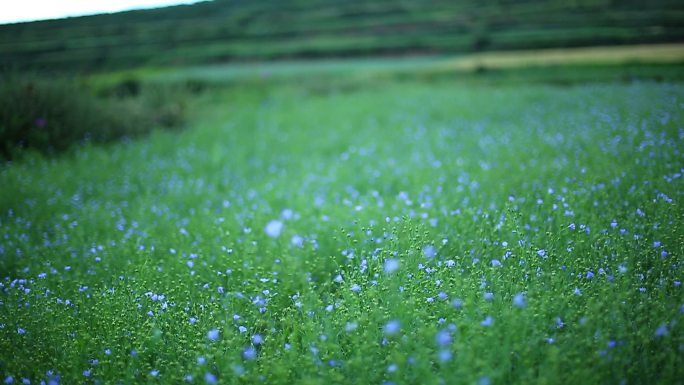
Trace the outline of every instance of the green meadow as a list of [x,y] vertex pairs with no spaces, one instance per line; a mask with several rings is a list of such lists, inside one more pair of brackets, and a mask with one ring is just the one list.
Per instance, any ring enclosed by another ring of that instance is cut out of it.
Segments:
[[[0,299],[0,367],[5,383],[167,383],[216,384],[262,383],[473,384],[545,383],[672,384],[681,380],[684,339],[682,192],[683,88],[677,67],[639,67],[643,78],[597,80],[592,66],[561,71],[585,74],[570,84],[533,76],[539,72],[554,73],[552,67],[432,76],[389,71],[369,74],[319,74],[306,70],[294,77],[257,77],[238,82],[228,70],[222,84],[218,67],[209,73],[208,88],[191,99],[183,131],[156,130],[140,138],[105,145],[81,144],[59,156],[28,152],[4,165],[0,172]],[[178,82],[194,73],[189,70],[137,73],[148,82]],[[104,85],[123,75],[111,74],[90,81]],[[604,67],[604,72],[630,73],[626,67]],[[675,74],[659,82],[645,75]]]
[[277,2],[217,1],[164,9],[0,26],[0,381],[6,384],[477,384],[679,384],[684,376],[684,208],[684,52],[680,2],[529,1],[509,2],[287,1]]

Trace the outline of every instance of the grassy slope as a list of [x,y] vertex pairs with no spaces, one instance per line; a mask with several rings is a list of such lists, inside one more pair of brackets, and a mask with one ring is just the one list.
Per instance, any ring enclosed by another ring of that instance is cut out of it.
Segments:
[[537,80],[573,83],[585,81],[602,81],[639,79],[681,80],[684,66],[684,44],[662,44],[655,45],[615,46],[478,53],[455,56],[426,56],[403,58],[338,59],[219,64],[178,68],[141,67],[136,69],[110,72],[91,76],[89,80],[100,86],[110,86],[127,79],[141,79],[147,81],[166,83],[193,81],[209,84],[238,84],[249,82],[265,85],[284,82],[302,82],[327,84],[337,81],[361,83],[367,81],[374,82],[378,79],[415,78],[421,79],[456,78],[460,80],[500,80],[497,76],[504,76],[507,83],[514,82],[517,77],[523,83]]
[[[145,140],[103,148],[86,148],[65,159],[33,158],[1,169],[0,211],[2,291],[0,342],[2,373],[39,381],[52,369],[66,383],[82,382],[85,369],[95,379],[148,383],[157,369],[159,382],[174,384],[190,373],[199,384],[209,372],[225,383],[383,383],[475,382],[485,378],[497,383],[645,383],[673,383],[684,374],[677,360],[683,343],[681,306],[682,211],[681,84],[640,82],[621,84],[482,86],[445,82],[430,84],[412,81],[368,84],[363,88],[331,93],[305,87],[240,87],[208,94],[191,130],[178,134],[158,133]],[[285,224],[283,235],[273,240],[263,233],[268,221],[280,218]],[[255,361],[242,357],[254,333],[264,337]],[[452,345],[439,347],[434,336],[454,324]],[[402,329],[397,335],[383,335],[383,326],[398,319]],[[384,273],[383,260],[397,258],[401,264],[398,272]],[[511,302],[516,293],[526,293],[527,307],[518,309]],[[425,258],[425,245],[434,245],[437,257]],[[145,292],[164,294],[165,300],[153,302]],[[295,234],[303,237],[303,248],[290,243]],[[207,340],[211,329],[220,330],[218,341]],[[281,219],[285,208],[295,211],[293,219]],[[488,315],[494,318],[490,327],[481,324]]]
[[40,22],[0,26],[0,65],[22,69],[71,70],[100,70],[104,68],[127,68],[144,65],[195,64],[231,61],[313,57],[367,56],[380,54],[447,53],[485,50],[526,49],[683,41],[684,33],[680,20],[684,17],[684,8],[680,1],[662,0],[645,2],[588,0],[572,2],[557,0],[501,1],[497,2],[430,0],[416,2],[380,0],[372,1],[340,1],[332,0],[259,2],[218,0],[187,6]]

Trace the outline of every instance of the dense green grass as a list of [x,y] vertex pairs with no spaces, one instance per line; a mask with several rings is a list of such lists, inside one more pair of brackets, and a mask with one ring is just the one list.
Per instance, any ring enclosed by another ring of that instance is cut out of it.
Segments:
[[0,372],[4,379],[71,383],[308,383],[429,384],[452,383],[676,383],[682,379],[683,321],[682,138],[682,83],[588,83],[569,86],[480,84],[445,79],[430,84],[414,80],[368,83],[360,88],[238,85],[204,94],[185,132],[159,132],[136,142],[86,148],[62,158],[30,157],[0,170]]
[[408,54],[449,54],[488,50],[508,50],[649,43],[680,42],[684,39],[684,5],[678,0],[626,1],[585,0],[577,1],[553,0],[504,0],[484,2],[473,0],[450,1],[446,0],[399,1],[391,0],[356,1],[326,0],[291,0],[269,1],[215,0],[185,6],[38,22],[0,25],[0,68],[8,66],[56,71],[99,71],[103,69],[128,68],[144,65],[162,66],[296,58],[349,57]]

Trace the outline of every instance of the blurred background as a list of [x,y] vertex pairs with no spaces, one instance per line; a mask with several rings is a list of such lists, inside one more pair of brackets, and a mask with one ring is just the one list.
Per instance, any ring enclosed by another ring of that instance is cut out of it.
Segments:
[[[38,22],[13,24],[0,26],[0,65],[11,68],[44,70],[95,71],[137,67],[296,59],[431,55],[451,55],[485,51],[518,50],[680,42],[684,37],[684,2],[673,0],[638,1],[624,0],[514,0],[483,1],[469,0],[373,1],[303,0],[259,1],[215,0],[171,7]],[[135,6],[135,1],[128,1],[125,6]],[[66,8],[70,1],[58,3]],[[10,9],[17,6],[8,4],[3,7]]]
[[[264,1],[238,0],[188,1],[170,6],[164,0],[130,0],[123,2],[71,1],[35,4],[28,0],[19,4],[4,3],[0,8],[5,24],[0,24],[0,156],[9,160],[27,148],[54,154],[81,142],[104,142],[137,136],[156,128],[182,128],[186,123],[188,105],[207,89],[239,83],[261,88],[291,81],[317,92],[356,87],[379,81],[405,79],[474,81],[502,83],[539,81],[563,84],[594,80],[681,79],[684,60],[684,2],[676,0],[635,1],[627,0],[518,0],[478,1],[426,0],[416,1],[294,0]],[[127,11],[28,22],[20,20],[117,11]]]

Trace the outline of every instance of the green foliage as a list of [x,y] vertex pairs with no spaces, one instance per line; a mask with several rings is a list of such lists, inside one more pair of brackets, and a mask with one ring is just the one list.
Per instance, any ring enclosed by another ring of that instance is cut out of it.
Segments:
[[13,74],[4,76],[0,84],[0,158],[10,159],[27,149],[48,153],[57,153],[86,142],[103,143],[123,138],[132,138],[148,132],[155,128],[178,128],[184,123],[185,103],[181,88],[169,86],[151,86],[142,90],[139,82],[131,80],[122,81],[103,93],[117,96],[108,98],[97,97],[94,92],[84,85],[68,79],[50,80]]
[[[312,89],[302,82],[240,85],[205,92],[190,128],[177,133],[161,132],[129,143],[81,148],[70,157],[18,161],[3,167],[0,178],[0,371],[14,381],[77,383],[366,384],[532,384],[677,383],[684,375],[680,359],[684,338],[682,186],[682,82],[597,82],[572,85],[470,82],[441,77],[430,84],[410,79],[367,82],[361,87]],[[281,231],[265,230],[273,221],[282,223]]]

